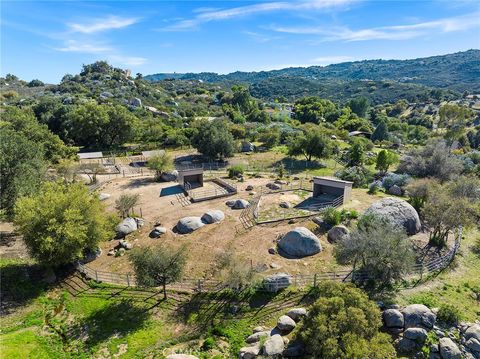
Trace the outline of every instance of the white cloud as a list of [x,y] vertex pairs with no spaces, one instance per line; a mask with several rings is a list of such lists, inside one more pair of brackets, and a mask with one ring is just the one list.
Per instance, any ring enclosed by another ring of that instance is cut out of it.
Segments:
[[201,9],[200,13],[196,16],[194,18],[180,21],[172,25],[162,29],[166,31],[177,31],[188,30],[196,27],[203,23],[214,21],[218,21],[241,17],[255,14],[268,13],[274,11],[291,11],[314,10],[320,10],[345,6],[353,2],[360,1],[358,0],[300,0],[302,1],[288,2],[284,1],[276,2],[269,2],[237,7],[228,9],[216,10]]
[[56,51],[67,52],[89,53],[93,54],[110,52],[113,50],[111,47],[99,45],[88,43],[81,43],[74,40],[70,40],[66,42],[65,46],[60,48],[56,48]]
[[121,65],[130,66],[139,66],[144,64],[148,61],[146,58],[140,57],[134,57],[119,55],[110,55],[109,57],[108,55],[108,60],[114,63],[117,63]]
[[464,31],[480,27],[480,13],[473,13],[473,14],[441,19],[413,24],[378,27],[355,30],[345,27],[328,28],[320,27],[286,27],[276,26],[270,27],[271,30],[283,33],[298,34],[323,35],[326,41],[340,40],[347,41],[389,40],[404,40],[426,35],[433,33],[446,33],[458,31]]
[[138,18],[123,18],[115,16],[107,16],[109,17],[98,19],[93,19],[86,23],[72,23],[66,24],[72,32],[77,32],[87,34],[91,34],[97,32],[127,27],[134,24],[138,22]]

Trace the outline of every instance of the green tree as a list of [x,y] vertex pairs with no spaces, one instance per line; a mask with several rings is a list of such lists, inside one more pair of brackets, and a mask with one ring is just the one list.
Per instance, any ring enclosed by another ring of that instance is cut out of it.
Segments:
[[338,242],[334,253],[338,262],[342,264],[349,264],[353,266],[354,270],[358,270],[367,275],[373,290],[388,288],[394,282],[403,279],[406,274],[408,274],[414,262],[414,255],[412,246],[404,229],[394,224],[386,218],[370,215],[366,215],[359,220],[357,227],[349,235]]
[[365,97],[359,97],[350,100],[347,105],[352,111],[354,113],[360,117],[365,117],[368,109],[369,107],[369,103],[367,98]]
[[399,157],[396,153],[385,150],[381,150],[378,154],[377,156],[376,163],[376,169],[384,173],[386,173],[391,165],[395,164],[399,161]]
[[105,210],[97,197],[89,194],[87,188],[82,184],[66,184],[62,182],[45,182],[36,194],[19,199],[15,207],[14,223],[17,229],[23,236],[24,241],[32,257],[36,259],[42,264],[50,266],[56,266],[70,263],[83,257],[86,250],[95,250],[99,242],[109,239],[113,233],[110,219],[105,214]]
[[307,161],[311,161],[313,157],[320,158],[327,158],[332,154],[334,145],[330,138],[322,132],[318,126],[312,125],[307,125],[303,127],[302,132],[298,132],[291,136],[287,141],[288,153],[291,156],[303,155]]
[[6,211],[8,215],[12,215],[14,205],[17,199],[23,196],[30,195],[36,192],[44,178],[46,170],[46,163],[43,157],[44,150],[40,144],[27,139],[24,135],[11,129],[0,126],[0,208]]
[[318,97],[305,97],[295,102],[293,110],[293,118],[300,121],[302,123],[312,123],[317,124],[325,120],[327,116],[331,113],[335,112],[337,108],[335,104],[329,100],[317,98]]
[[187,258],[187,251],[186,246],[176,250],[165,246],[159,246],[154,248],[136,248],[130,253],[130,258],[136,277],[137,284],[146,287],[153,287],[162,286],[165,300],[167,298],[166,285],[172,283],[181,279]]
[[380,121],[372,135],[371,138],[372,141],[381,141],[388,140],[389,136],[388,127],[386,122],[384,121]]
[[305,343],[309,357],[321,359],[350,359],[354,358],[371,359],[396,359],[396,353],[388,335],[379,331],[382,324],[380,312],[375,302],[371,301],[365,293],[350,284],[343,284],[332,282],[321,282],[316,290],[321,297],[313,304],[309,311],[309,315],[305,318],[298,335],[299,339]]
[[365,160],[365,149],[363,145],[360,141],[354,141],[347,152],[348,164],[349,167],[357,166],[361,166],[364,164]]
[[155,178],[156,180],[160,180],[163,173],[173,168],[173,161],[170,155],[165,151],[164,152],[157,155],[151,157],[147,162],[147,167],[152,170],[155,171]]
[[444,137],[449,140],[455,140],[460,138],[463,134],[466,128],[467,120],[473,116],[472,110],[466,107],[460,105],[447,103],[441,107],[439,111],[440,125],[446,127],[447,131]]
[[210,122],[208,121],[204,121],[199,124],[197,128],[197,132],[192,139],[192,143],[197,150],[205,156],[211,159],[224,158],[233,156],[235,148],[235,145],[233,137],[228,128],[228,125],[226,121],[221,119],[217,119]]

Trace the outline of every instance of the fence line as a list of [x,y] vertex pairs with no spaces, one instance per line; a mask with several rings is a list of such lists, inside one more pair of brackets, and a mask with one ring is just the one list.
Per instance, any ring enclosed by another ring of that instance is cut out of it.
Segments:
[[[273,282],[268,282],[262,281],[256,285],[257,290],[266,290],[268,291],[281,289],[290,286],[300,287],[315,286],[321,281],[351,281],[356,282],[368,279],[368,275],[359,271],[355,271],[351,269],[342,269],[342,270],[323,272],[311,274],[283,277]],[[413,265],[411,269],[412,274],[419,274],[421,280],[424,274],[426,274],[442,270],[449,266],[460,248],[462,236],[462,229],[460,226],[455,232],[455,244],[448,252],[441,257]],[[117,285],[132,286],[137,285],[134,273],[114,273],[95,270],[82,263],[77,263],[76,269],[87,278],[100,282]],[[183,291],[204,292],[216,292],[223,289],[228,288],[228,284],[219,280],[209,279],[203,279],[185,278],[180,281],[167,285],[167,289]]]

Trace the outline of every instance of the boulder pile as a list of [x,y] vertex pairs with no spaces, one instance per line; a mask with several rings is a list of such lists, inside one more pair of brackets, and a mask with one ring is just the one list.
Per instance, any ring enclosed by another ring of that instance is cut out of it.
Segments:
[[189,217],[184,217],[178,221],[176,227],[177,231],[181,234],[188,234],[202,227],[207,224],[219,223],[224,220],[225,216],[222,210],[210,210],[203,214],[202,217],[197,217],[193,216]]
[[304,354],[304,348],[302,344],[298,342],[290,342],[286,335],[290,334],[295,329],[297,325],[307,314],[306,308],[294,308],[285,315],[283,315],[278,318],[276,327],[270,330],[262,327],[257,327],[253,329],[253,334],[246,338],[245,342],[250,345],[240,349],[239,356],[240,359],[253,359],[259,357],[298,357]]
[[436,325],[436,316],[435,311],[430,309],[422,304],[413,304],[401,309],[397,306],[393,306],[383,311],[382,315],[384,326],[388,332],[396,338],[395,343],[396,348],[399,353],[409,355],[413,357],[423,357],[421,351],[426,342],[429,331],[434,331],[435,335],[438,339],[438,343],[431,344],[429,348],[429,359],[458,359],[462,358],[475,359],[480,359],[480,321],[474,324],[470,323],[461,323],[453,327],[445,328]]

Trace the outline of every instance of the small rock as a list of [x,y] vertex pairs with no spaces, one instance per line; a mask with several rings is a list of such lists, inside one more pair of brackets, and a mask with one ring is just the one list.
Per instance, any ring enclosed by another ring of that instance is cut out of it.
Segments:
[[330,229],[327,234],[327,238],[329,242],[334,243],[347,238],[350,236],[350,232],[348,228],[346,226],[342,225],[337,225]]
[[162,235],[166,233],[167,231],[167,229],[165,227],[157,226],[150,232],[149,237],[152,238],[157,238]]
[[103,201],[111,197],[111,195],[107,193],[100,193],[98,197],[100,201]]
[[110,249],[107,254],[108,256],[112,256],[115,255],[115,249]]
[[235,205],[235,200],[229,200],[224,203],[229,207],[233,207],[234,203]]
[[275,248],[272,247],[268,249],[268,253],[273,255],[277,253],[276,248]]
[[245,342],[250,344],[254,343],[259,342],[262,337],[270,338],[270,331],[259,331],[261,332],[256,332],[249,336],[245,341]]
[[280,331],[288,333],[293,330],[296,326],[296,324],[294,320],[290,317],[286,315],[284,315],[280,317],[277,322],[277,326]]
[[246,191],[251,191],[255,188],[254,187],[253,185],[249,185],[246,187]]
[[291,276],[285,273],[278,273],[264,279],[263,283],[265,288],[268,292],[277,292],[291,285]]
[[249,347],[244,347],[240,349],[239,356],[240,359],[253,359],[257,357],[259,355],[260,351],[260,347],[258,346],[251,346]]
[[387,192],[392,195],[399,196],[403,195],[402,194],[402,190],[398,185],[394,185],[390,187]]
[[275,263],[271,263],[270,266],[272,269],[280,269],[281,267],[281,266]]
[[416,341],[417,343],[421,343],[422,344],[422,346],[426,339],[428,334],[426,330],[422,328],[408,328],[404,333],[404,337],[408,339]]
[[446,338],[441,338],[439,341],[439,349],[442,359],[460,359],[461,357],[461,352],[457,345],[449,338],[444,337]]
[[232,209],[244,209],[250,206],[250,204],[247,200],[241,199],[237,199],[234,203],[232,207]]
[[404,319],[403,315],[399,310],[395,309],[388,309],[383,312],[383,319],[386,327],[389,328],[403,328],[404,326]]
[[290,203],[286,201],[281,201],[283,202],[280,202],[279,206],[282,208],[288,209],[291,208],[291,204]]
[[422,346],[415,341],[404,337],[397,342],[397,350],[401,353],[410,353],[418,349]]

